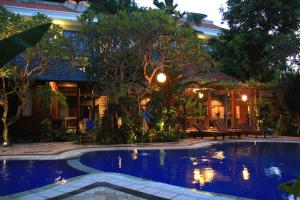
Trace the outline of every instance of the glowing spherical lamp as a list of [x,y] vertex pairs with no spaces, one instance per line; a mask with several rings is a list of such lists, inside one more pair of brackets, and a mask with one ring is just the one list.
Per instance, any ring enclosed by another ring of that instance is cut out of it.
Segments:
[[160,83],[164,83],[165,82],[167,78],[165,74],[161,72],[161,74],[160,72],[157,76],[157,81]]
[[204,96],[205,95],[201,92],[200,93],[199,91],[198,96],[201,100]]
[[248,98],[247,95],[243,94],[245,95],[242,95],[242,101],[245,102],[246,102]]

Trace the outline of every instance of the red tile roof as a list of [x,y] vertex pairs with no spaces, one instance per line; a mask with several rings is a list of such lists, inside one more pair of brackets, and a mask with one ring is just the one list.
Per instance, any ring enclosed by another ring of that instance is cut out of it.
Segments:
[[235,78],[224,73],[217,71],[213,71],[215,72],[209,72],[199,76],[202,77],[205,79],[210,80],[214,80],[224,82],[238,82],[240,81]]
[[214,29],[220,29],[222,28],[216,25],[212,24],[210,24],[203,23],[199,26],[203,28]]
[[200,73],[196,66],[190,66],[185,72],[185,76],[192,77],[199,77],[206,80],[209,80],[214,81],[212,80],[223,82],[239,82],[239,80],[231,76],[226,74],[219,71],[213,71],[204,73]]
[[5,6],[9,6],[18,7],[27,8],[38,9],[54,11],[71,12],[77,12],[61,5],[48,4],[32,2],[21,2],[14,0],[0,0],[0,5]]

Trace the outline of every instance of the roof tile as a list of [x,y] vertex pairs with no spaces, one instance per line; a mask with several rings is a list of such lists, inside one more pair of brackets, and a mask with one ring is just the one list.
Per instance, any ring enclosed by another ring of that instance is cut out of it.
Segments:
[[75,11],[63,6],[64,5],[55,5],[42,3],[32,2],[22,2],[14,0],[0,0],[0,5],[5,6],[19,7],[24,8],[40,9],[45,10],[55,11],[70,12],[77,12]]

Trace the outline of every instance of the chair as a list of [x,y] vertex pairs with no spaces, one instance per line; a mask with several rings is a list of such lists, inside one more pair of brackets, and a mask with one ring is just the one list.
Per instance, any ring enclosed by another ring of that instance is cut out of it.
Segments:
[[85,133],[81,133],[79,136],[79,143],[82,144],[96,144],[96,134],[91,130],[87,131]]
[[79,131],[80,135],[79,136],[79,140],[80,144],[95,144],[96,142],[96,134],[95,134],[93,129],[95,125],[94,121],[92,120],[83,119],[79,124]]
[[197,130],[196,134],[200,136],[202,140],[205,137],[214,137],[215,140],[217,140],[217,137],[220,136],[223,138],[221,139],[225,139],[225,133],[221,131],[211,130],[205,128],[202,124],[198,123],[199,124],[193,124],[193,125]]
[[238,127],[242,130],[248,135],[248,134],[252,134],[255,135],[256,139],[258,135],[264,135],[264,138],[266,138],[266,135],[267,131],[263,130],[257,130],[252,127],[249,124],[245,123],[241,123],[243,124],[239,124]]
[[225,134],[226,135],[230,137],[231,138],[233,137],[231,136],[236,136],[240,139],[241,139],[241,135],[244,133],[245,133],[242,129],[236,128],[227,128],[227,127],[224,121],[219,120],[215,120],[217,121],[214,121],[214,125],[216,126],[219,131],[223,131]]

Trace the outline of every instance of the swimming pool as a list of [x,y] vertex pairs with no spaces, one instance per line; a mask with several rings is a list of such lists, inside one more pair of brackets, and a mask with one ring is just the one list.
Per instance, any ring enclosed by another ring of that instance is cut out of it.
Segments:
[[194,189],[237,196],[249,198],[270,200],[271,199],[288,199],[288,195],[277,188],[278,184],[294,179],[300,175],[300,144],[292,143],[247,143],[231,143],[217,144],[206,148],[196,149],[164,150],[103,151],[91,152],[84,155],[80,158],[81,162],[86,165],[102,171],[122,173],[153,180]]
[[50,184],[55,183],[59,184],[64,183],[66,179],[86,174],[71,167],[67,164],[66,160],[41,160],[37,161],[15,160],[16,161],[8,160],[0,160],[0,199],[2,195],[3,196],[25,191],[41,187]]

